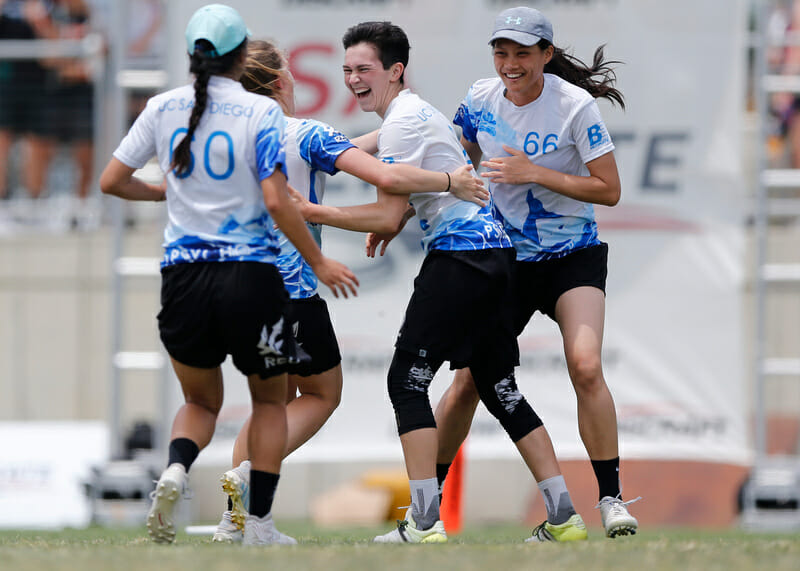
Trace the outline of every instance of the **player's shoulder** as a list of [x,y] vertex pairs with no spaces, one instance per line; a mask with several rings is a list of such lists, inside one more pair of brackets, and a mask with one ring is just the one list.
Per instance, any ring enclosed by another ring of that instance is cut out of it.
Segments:
[[333,127],[321,121],[311,118],[301,118],[287,117],[287,124],[291,123],[295,129],[302,133],[307,133],[323,131],[334,131]]
[[295,132],[298,140],[308,140],[312,139],[331,140],[338,143],[349,142],[349,139],[342,133],[329,124],[315,119],[307,118],[300,119],[287,117],[287,129]]
[[156,94],[149,98],[147,104],[151,106],[162,107],[168,102],[172,101],[189,100],[194,100],[194,89],[192,85],[183,85],[166,91]]
[[412,124],[425,122],[434,115],[441,115],[441,113],[435,106],[414,93],[407,90],[400,93],[393,102],[387,114],[384,119],[383,125],[394,123],[408,123]]
[[269,97],[247,91],[243,89],[231,93],[240,103],[247,106],[251,106],[255,109],[270,112],[281,111],[280,105],[276,101]]
[[568,99],[575,107],[582,107],[594,101],[594,99],[590,93],[584,89],[567,81],[559,76],[551,74],[545,74],[545,80],[546,84],[550,90],[558,95],[562,99]]
[[469,97],[474,101],[482,101],[491,99],[499,93],[502,94],[504,87],[500,77],[494,77],[476,80],[471,86],[469,90]]

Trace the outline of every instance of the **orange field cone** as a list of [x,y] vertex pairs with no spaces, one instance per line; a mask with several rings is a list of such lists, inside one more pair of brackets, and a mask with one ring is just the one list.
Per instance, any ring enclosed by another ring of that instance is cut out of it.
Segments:
[[464,463],[464,453],[465,443],[462,443],[448,472],[443,491],[443,496],[442,503],[440,507],[440,513],[446,532],[450,535],[455,535],[461,531],[462,524],[463,485]]

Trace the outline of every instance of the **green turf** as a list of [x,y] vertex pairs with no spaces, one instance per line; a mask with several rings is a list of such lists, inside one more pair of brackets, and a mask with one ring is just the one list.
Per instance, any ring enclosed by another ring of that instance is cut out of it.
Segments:
[[376,545],[369,542],[377,529],[322,529],[296,522],[281,523],[281,530],[297,538],[299,546],[260,548],[212,544],[209,537],[188,536],[180,531],[174,545],[155,545],[148,540],[144,529],[110,529],[96,527],[58,532],[28,531],[0,531],[0,569],[17,571],[51,569],[71,571],[144,569],[178,571],[266,569],[362,570],[474,570],[507,571],[520,569],[589,571],[597,569],[640,570],[675,570],[692,569],[733,571],[743,569],[800,570],[800,534],[755,534],[739,531],[645,530],[636,536],[610,540],[603,537],[600,530],[590,530],[590,541],[573,544],[525,544],[521,541],[531,530],[519,526],[505,525],[467,528],[445,545]]

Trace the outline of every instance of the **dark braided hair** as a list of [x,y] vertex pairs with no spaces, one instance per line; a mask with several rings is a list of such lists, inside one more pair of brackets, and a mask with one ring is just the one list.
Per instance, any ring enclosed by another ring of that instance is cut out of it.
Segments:
[[208,99],[207,88],[211,76],[225,74],[235,65],[243,49],[246,49],[247,38],[239,46],[222,56],[218,56],[214,46],[206,40],[197,40],[194,51],[190,59],[190,72],[195,75],[194,87],[195,93],[195,101],[192,110],[186,135],[174,149],[171,167],[175,170],[176,175],[181,176],[190,170],[192,161],[190,151],[191,141],[206,108]]
[[[613,86],[616,81],[616,75],[612,66],[623,62],[617,61],[604,61],[603,54],[605,43],[596,49],[591,68],[577,58],[554,46],[554,55],[544,68],[544,72],[559,76],[566,81],[584,89],[596,98],[605,98],[625,109],[623,93]],[[542,38],[536,45],[543,51],[553,44]]]

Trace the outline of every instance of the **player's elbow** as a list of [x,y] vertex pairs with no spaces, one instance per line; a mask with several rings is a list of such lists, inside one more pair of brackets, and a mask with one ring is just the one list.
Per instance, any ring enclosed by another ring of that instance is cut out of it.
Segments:
[[110,169],[106,169],[101,175],[99,181],[101,192],[108,195],[118,195],[121,184],[119,177],[115,176]]
[[273,193],[265,193],[264,200],[265,206],[269,214],[273,218],[282,214],[283,210],[286,206],[285,202],[280,200],[280,198]]
[[390,169],[384,169],[378,174],[375,186],[389,193],[394,194],[403,190],[403,182],[401,177],[395,173],[394,169],[388,168]]
[[393,234],[402,230],[403,224],[403,218],[402,213],[384,212],[382,216],[378,217],[375,221],[376,223],[373,232],[381,234]]
[[609,190],[606,196],[606,200],[604,203],[604,205],[612,207],[618,204],[621,198],[621,189],[617,184],[617,186]]

